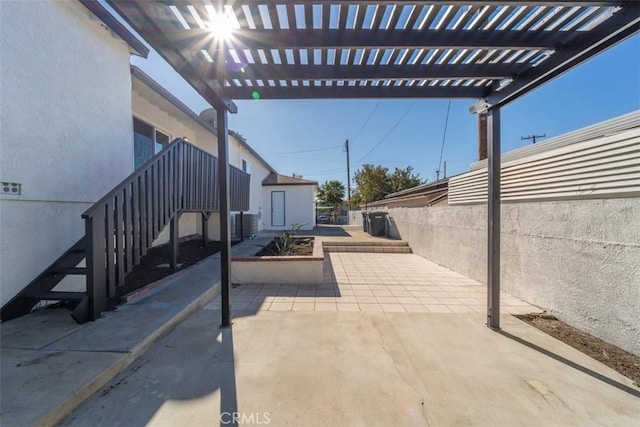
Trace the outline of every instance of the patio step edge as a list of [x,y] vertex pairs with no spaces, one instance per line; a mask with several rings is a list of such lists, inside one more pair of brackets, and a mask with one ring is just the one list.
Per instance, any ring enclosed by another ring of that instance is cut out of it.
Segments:
[[407,247],[409,246],[408,242],[401,240],[375,241],[329,241],[325,240],[322,242],[324,247],[331,246],[331,247],[340,246],[368,246],[377,247],[375,246],[384,247]]
[[324,246],[324,252],[340,252],[363,253],[412,253],[411,248],[407,246],[356,246],[352,245],[346,246],[339,246]]

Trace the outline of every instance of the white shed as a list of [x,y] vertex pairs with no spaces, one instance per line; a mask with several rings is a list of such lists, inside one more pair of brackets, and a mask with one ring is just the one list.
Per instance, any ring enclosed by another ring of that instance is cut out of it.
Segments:
[[272,173],[262,180],[263,192],[263,204],[268,207],[263,214],[261,220],[263,230],[282,230],[290,228],[294,224],[300,224],[302,230],[312,230],[315,225],[315,207],[314,202],[318,187],[318,182],[281,175],[276,173]]

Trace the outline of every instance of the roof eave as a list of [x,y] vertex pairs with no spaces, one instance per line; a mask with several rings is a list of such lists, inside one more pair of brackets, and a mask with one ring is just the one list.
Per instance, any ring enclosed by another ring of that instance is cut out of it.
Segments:
[[147,58],[149,50],[144,43],[121,23],[104,7],[97,0],[78,0],[83,5],[106,25],[126,43],[128,44],[134,54],[143,58]]

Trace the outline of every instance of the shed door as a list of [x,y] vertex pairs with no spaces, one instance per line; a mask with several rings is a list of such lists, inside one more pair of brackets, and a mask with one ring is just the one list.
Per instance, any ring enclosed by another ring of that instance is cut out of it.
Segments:
[[271,226],[285,226],[285,191],[271,191]]

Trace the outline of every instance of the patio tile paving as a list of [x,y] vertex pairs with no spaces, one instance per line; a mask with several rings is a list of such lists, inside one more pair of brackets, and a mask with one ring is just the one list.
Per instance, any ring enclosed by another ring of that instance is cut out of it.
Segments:
[[[240,285],[233,288],[233,311],[361,311],[372,311],[452,314],[457,313],[475,313],[486,314],[486,287],[474,280],[413,254],[371,253],[329,253],[325,255],[324,280],[323,285]],[[506,314],[520,314],[540,311],[539,309],[506,293],[501,293],[502,312]],[[211,310],[220,310],[220,295],[205,307]]]
[[292,309],[294,311],[314,311],[315,309],[315,303],[311,302],[312,303],[302,303],[294,302]]

